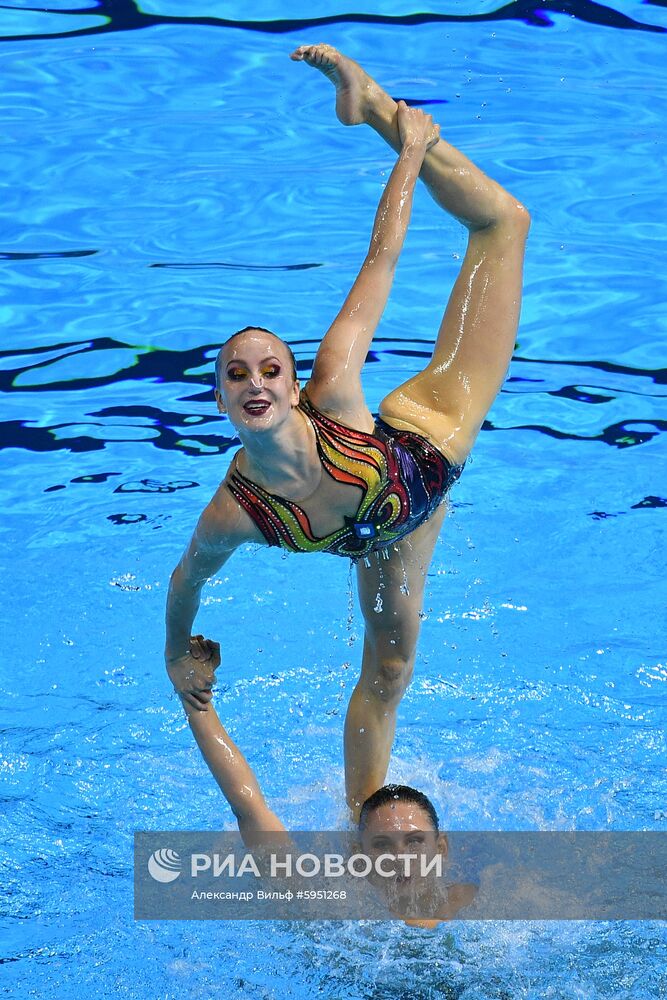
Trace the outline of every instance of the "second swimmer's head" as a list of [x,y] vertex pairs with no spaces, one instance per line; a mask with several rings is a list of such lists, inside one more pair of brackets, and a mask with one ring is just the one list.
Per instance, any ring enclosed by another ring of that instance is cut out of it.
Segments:
[[368,797],[362,805],[359,818],[359,829],[361,833],[376,825],[379,814],[391,817],[396,827],[409,826],[439,834],[439,823],[437,813],[432,803],[425,794],[409,786],[396,784],[387,784]]
[[432,803],[423,793],[409,786],[390,784],[379,789],[363,803],[359,820],[359,846],[362,854],[372,859],[412,857],[415,863],[409,870],[397,868],[390,874],[391,878],[377,878],[373,874],[371,880],[376,886],[383,885],[385,891],[394,894],[399,908],[408,900],[403,898],[405,894],[428,889],[428,885],[420,875],[424,861],[428,866],[440,855],[440,865],[448,853],[448,843],[446,835],[439,831],[438,817]]

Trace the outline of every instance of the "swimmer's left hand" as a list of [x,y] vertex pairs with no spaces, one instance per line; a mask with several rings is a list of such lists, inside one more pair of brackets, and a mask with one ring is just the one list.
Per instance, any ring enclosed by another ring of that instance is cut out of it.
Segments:
[[213,640],[207,639],[202,635],[190,636],[190,650],[191,656],[195,659],[206,663],[209,668],[214,672],[220,665],[221,661],[220,648],[220,644]]

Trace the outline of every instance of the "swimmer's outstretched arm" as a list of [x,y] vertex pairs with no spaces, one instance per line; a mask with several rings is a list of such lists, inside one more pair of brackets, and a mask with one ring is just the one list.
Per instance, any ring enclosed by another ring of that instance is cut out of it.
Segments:
[[214,498],[201,515],[196,529],[185,552],[171,576],[167,602],[165,659],[167,672],[179,696],[193,709],[205,713],[212,696],[213,668],[205,649],[191,646],[190,639],[193,623],[199,607],[201,591],[205,582],[218,571],[230,557],[238,544],[238,540],[224,531]]
[[[256,843],[256,834],[267,832],[283,832],[286,828],[266,804],[255,775],[242,753],[232,740],[222,724],[213,705],[209,705],[207,712],[201,712],[181,699],[193,733],[206,763],[235,815],[244,843],[250,847]],[[220,662],[219,644],[200,637],[192,637],[193,649],[208,654],[208,660],[214,672]]]

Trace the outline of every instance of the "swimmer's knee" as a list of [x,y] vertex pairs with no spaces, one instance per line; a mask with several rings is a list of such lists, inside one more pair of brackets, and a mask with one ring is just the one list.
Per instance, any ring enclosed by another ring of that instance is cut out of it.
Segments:
[[386,655],[379,657],[368,674],[366,682],[367,691],[371,696],[384,704],[396,704],[400,701],[412,678],[414,665],[414,658],[405,658],[395,655]]

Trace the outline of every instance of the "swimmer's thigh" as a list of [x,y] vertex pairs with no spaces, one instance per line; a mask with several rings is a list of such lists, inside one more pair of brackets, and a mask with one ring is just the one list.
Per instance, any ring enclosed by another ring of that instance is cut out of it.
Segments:
[[370,651],[377,657],[401,660],[407,662],[413,659],[420,628],[426,577],[448,504],[443,502],[427,522],[387,550],[391,554],[387,560],[381,555],[371,557],[369,567],[361,560],[357,565],[357,576],[359,600],[366,628],[365,641]]
[[391,425],[421,433],[455,463],[460,463],[467,457],[484,419],[504,381],[515,344],[520,311],[525,243],[528,230],[525,214],[517,213],[497,226],[470,234],[466,255],[449,300],[439,329],[431,361],[424,369],[391,392],[380,404],[380,415]]

